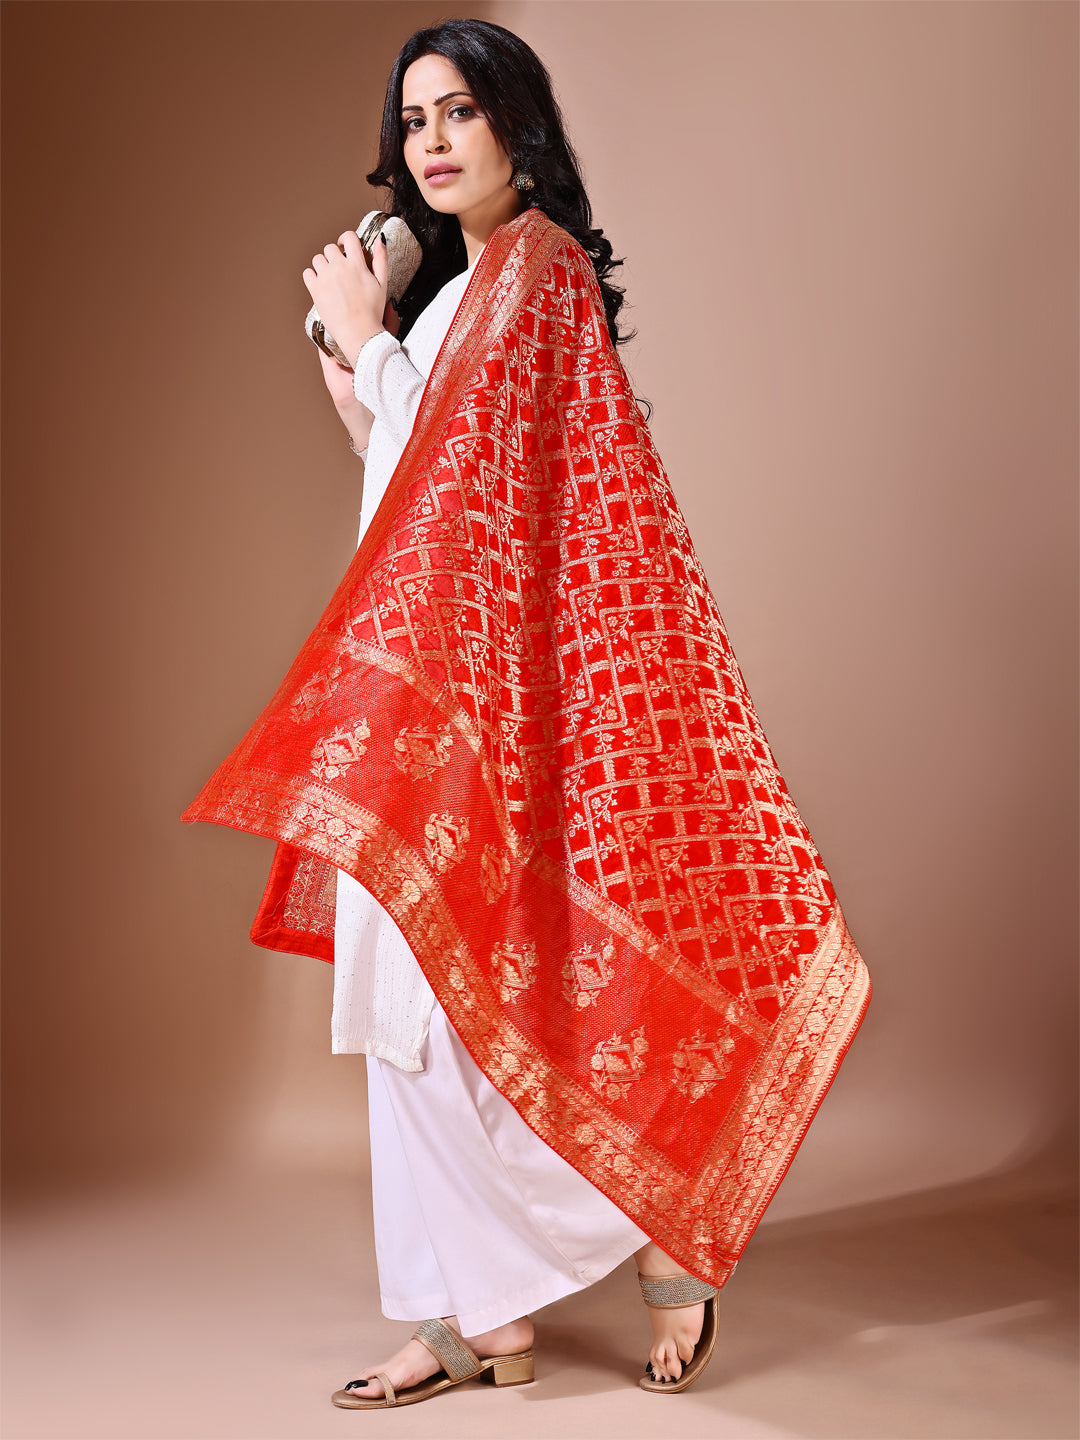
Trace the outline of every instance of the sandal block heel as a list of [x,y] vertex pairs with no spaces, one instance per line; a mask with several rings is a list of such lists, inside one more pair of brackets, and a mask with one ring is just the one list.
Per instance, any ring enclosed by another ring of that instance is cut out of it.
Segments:
[[489,1368],[495,1386],[510,1386],[531,1383],[534,1379],[534,1357],[531,1353],[495,1361]]

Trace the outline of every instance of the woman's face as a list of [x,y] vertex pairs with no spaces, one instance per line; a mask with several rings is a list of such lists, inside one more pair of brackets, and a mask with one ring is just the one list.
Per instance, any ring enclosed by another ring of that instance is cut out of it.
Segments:
[[[428,54],[417,59],[406,70],[403,81],[401,124],[405,162],[425,202],[435,211],[458,216],[465,225],[490,220],[496,224],[515,215],[524,205],[523,198],[509,184],[514,167],[456,68],[441,55]],[[451,171],[442,180],[433,177],[438,169]]]

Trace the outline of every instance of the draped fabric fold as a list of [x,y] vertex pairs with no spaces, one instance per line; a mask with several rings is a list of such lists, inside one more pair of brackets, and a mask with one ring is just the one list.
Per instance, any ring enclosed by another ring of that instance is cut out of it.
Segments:
[[480,257],[428,381],[413,431],[378,511],[328,607],[265,710],[183,816],[273,837],[280,843],[251,938],[266,947],[333,960],[334,867],[354,875],[394,917],[456,1030],[486,1075],[537,1132],[688,1270],[719,1286],[726,1281],[793,1157],[865,1013],[871,986],[821,858],[776,766],[677,503],[607,328],[596,272],[579,242],[535,208],[497,228]]

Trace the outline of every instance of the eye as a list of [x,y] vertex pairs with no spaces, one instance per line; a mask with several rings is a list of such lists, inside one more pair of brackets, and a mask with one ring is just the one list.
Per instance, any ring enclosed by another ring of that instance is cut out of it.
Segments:
[[[451,105],[446,114],[451,115],[459,113],[467,118],[477,113],[474,105]],[[402,122],[402,129],[406,131],[415,130],[424,123],[424,117],[420,115],[410,115],[408,119]]]

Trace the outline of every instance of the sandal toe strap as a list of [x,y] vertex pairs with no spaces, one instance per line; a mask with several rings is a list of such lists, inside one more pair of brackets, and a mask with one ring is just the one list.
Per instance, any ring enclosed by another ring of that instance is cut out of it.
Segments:
[[378,1379],[384,1388],[386,1401],[387,1406],[395,1406],[397,1402],[395,1390],[387,1375],[383,1372],[378,1372],[374,1378]]
[[718,1289],[688,1274],[661,1277],[645,1276],[638,1273],[638,1279],[644,1303],[653,1308],[676,1308],[709,1300],[718,1293]]
[[420,1322],[413,1336],[428,1348],[437,1359],[451,1380],[460,1381],[480,1373],[482,1368],[480,1361],[462,1337],[438,1319],[429,1319]]

